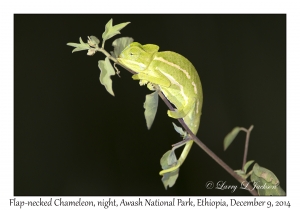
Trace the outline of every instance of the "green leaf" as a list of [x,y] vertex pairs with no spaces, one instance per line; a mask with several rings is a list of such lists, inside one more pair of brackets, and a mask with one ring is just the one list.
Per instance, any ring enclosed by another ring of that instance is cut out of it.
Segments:
[[240,176],[245,179],[247,179],[247,177],[246,173],[242,170],[235,170],[236,173]]
[[252,170],[253,170],[253,173],[252,173],[250,178],[253,183],[253,187],[256,189],[257,189],[259,195],[263,195],[268,196],[272,195],[274,196],[276,195],[281,196],[286,195],[286,194],[283,189],[279,186],[279,181],[278,179],[273,172],[265,168],[261,167],[256,163],[255,163]]
[[163,170],[164,170],[168,168],[169,168],[169,162],[168,164],[169,160],[168,160],[170,155],[173,151],[172,150],[168,150],[162,157],[160,160],[160,163]]
[[185,131],[183,131],[183,129],[175,124],[175,123],[172,122],[173,125],[176,132],[180,134],[181,136],[185,138],[187,136],[187,132]]
[[[169,150],[163,155],[160,161],[160,162],[162,169],[167,169],[173,166],[177,163],[177,159],[175,154],[173,150]],[[169,187],[167,186],[171,187],[174,185],[178,177],[179,173],[179,169],[177,169],[173,171],[165,174],[163,175],[162,180],[163,183],[166,190]]]
[[177,158],[174,151],[172,150],[168,150],[162,157],[160,161],[161,166],[163,170],[167,169],[175,165],[176,165],[177,161]]
[[179,168],[171,172],[164,174],[162,178],[162,181],[165,188],[166,190],[168,187],[172,187],[175,184],[177,179],[179,175]]
[[145,111],[144,113],[146,121],[147,127],[149,129],[150,129],[152,125],[157,111],[158,105],[158,92],[156,91],[150,94],[146,95],[146,99],[144,105]]
[[99,79],[101,84],[105,86],[106,90],[112,95],[114,96],[114,93],[112,89],[112,81],[110,77],[113,75],[115,75],[115,72],[110,62],[108,57],[106,57],[105,60],[106,61],[100,60],[99,59],[98,66],[100,69],[100,75]]
[[79,40],[81,42],[79,43],[67,43],[68,47],[69,46],[75,47],[75,49],[73,49],[72,53],[78,51],[87,50],[91,49],[90,48],[89,44],[83,42],[81,38],[81,36]]
[[224,139],[224,151],[226,150],[233,141],[239,132],[240,131],[240,127],[236,127],[229,133],[228,133]]
[[168,159],[168,165],[172,165],[177,163],[177,158],[175,153],[173,149],[172,152],[169,154]]
[[279,180],[278,179],[273,172],[263,167],[261,167],[256,163],[255,165],[254,163],[253,169],[253,173],[254,171],[255,175],[263,179],[268,182],[270,182],[275,185],[279,184]]
[[100,41],[97,37],[93,36],[89,36],[88,39],[88,44],[93,47],[94,47],[99,44],[100,44]]
[[116,39],[112,44],[113,48],[114,46],[114,51],[112,52],[111,53],[113,57],[118,58],[121,53],[129,44],[133,42],[133,39],[129,37],[123,37]]
[[251,160],[246,163],[245,164],[243,168],[244,172],[246,173],[248,168],[254,161],[255,160]]
[[124,27],[130,23],[131,22],[127,22],[123,23],[113,26],[112,24],[113,20],[111,18],[110,21],[109,20],[107,24],[106,24],[104,33],[102,35],[103,41],[107,40],[114,36],[118,34],[120,34],[120,30],[124,28]]
[[242,170],[235,170],[236,173],[244,179],[246,180],[252,173],[254,171],[250,171],[250,172],[246,174],[246,172]]

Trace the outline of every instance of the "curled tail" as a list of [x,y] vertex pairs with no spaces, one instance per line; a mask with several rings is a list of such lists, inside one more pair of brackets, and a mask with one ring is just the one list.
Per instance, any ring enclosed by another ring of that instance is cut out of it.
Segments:
[[186,144],[182,152],[180,157],[177,162],[175,166],[171,167],[171,168],[160,171],[160,173],[159,174],[163,176],[165,174],[173,171],[177,169],[182,165],[188,154],[192,146],[193,142],[193,140],[191,140],[185,143]]

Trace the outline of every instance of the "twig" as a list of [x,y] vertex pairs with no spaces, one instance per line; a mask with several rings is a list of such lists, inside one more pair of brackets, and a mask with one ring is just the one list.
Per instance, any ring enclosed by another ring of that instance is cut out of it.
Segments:
[[246,165],[247,160],[247,156],[249,143],[250,135],[251,132],[254,127],[252,124],[249,129],[244,128],[240,128],[240,130],[242,130],[246,132],[246,136],[245,147],[244,152],[243,163],[242,168],[243,170],[245,163]]

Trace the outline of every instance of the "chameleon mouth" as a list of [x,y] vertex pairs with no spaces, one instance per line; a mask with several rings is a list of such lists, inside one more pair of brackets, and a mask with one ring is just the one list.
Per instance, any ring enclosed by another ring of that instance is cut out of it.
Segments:
[[117,58],[117,61],[122,64],[124,65],[124,60],[126,59],[122,58]]
[[129,68],[131,66],[137,66],[141,69],[139,70],[144,70],[146,67],[146,65],[142,63],[135,61],[130,60],[122,58],[117,58],[118,62],[121,63],[121,64],[126,66],[126,65],[128,66],[129,64]]

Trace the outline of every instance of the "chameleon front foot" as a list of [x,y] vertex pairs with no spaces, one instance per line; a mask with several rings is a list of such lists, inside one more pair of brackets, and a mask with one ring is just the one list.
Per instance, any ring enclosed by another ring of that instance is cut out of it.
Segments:
[[148,81],[146,80],[140,80],[139,83],[140,86],[142,86],[148,83]]

